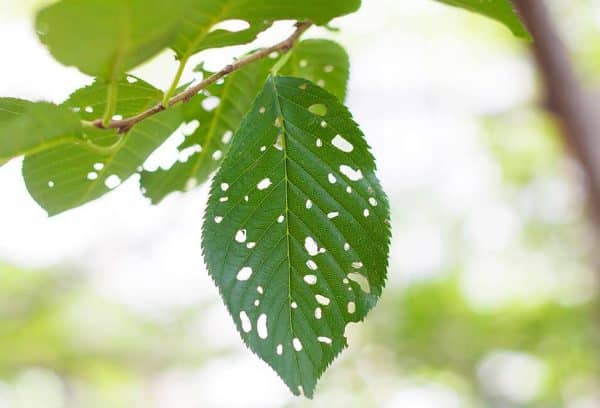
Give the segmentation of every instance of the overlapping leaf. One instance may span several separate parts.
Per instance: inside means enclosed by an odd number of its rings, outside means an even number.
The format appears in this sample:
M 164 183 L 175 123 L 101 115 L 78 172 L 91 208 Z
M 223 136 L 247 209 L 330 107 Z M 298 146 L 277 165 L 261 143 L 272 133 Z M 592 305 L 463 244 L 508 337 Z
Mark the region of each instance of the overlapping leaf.
M 141 184 L 146 196 L 154 203 L 158 203 L 168 194 L 174 191 L 185 191 L 191 187 L 205 182 L 211 173 L 217 169 L 227 151 L 233 134 L 250 108 L 255 97 L 263 85 L 273 64 L 273 60 L 262 60 L 234 73 L 225 79 L 222 84 L 213 86 L 208 89 L 209 93 L 197 96 L 197 100 L 184 107 L 184 115 L 187 122 L 199 121 L 199 125 L 193 133 L 187 136 L 180 148 L 183 158 L 168 169 L 159 169 L 153 172 L 143 171 Z M 344 100 L 349 73 L 349 61 L 347 53 L 339 44 L 328 40 L 308 40 L 300 42 L 293 50 L 291 58 L 283 68 L 282 73 L 305 78 L 317 83 L 342 100 Z M 203 103 L 219 100 L 218 106 L 213 110 L 205 110 Z
M 516 36 L 527 39 L 531 39 L 531 36 L 521 21 L 513 6 L 509 0 L 436 0 L 444 3 L 478 13 L 496 20 L 507 26 L 513 33 Z
M 126 135 L 119 135 L 114 132 L 95 129 L 85 129 L 85 137 L 87 141 L 94 144 L 94 148 L 84 144 L 65 143 L 26 157 L 23 166 L 23 175 L 28 189 L 33 198 L 51 215 L 59 213 L 86 203 L 99 197 L 113 189 L 136 172 L 150 154 L 166 140 L 180 125 L 182 121 L 181 108 L 173 108 L 149 118 L 138 124 Z M 117 113 L 123 116 L 129 116 L 148 108 L 160 100 L 162 93 L 148 84 L 134 77 L 128 77 L 118 81 L 119 97 L 117 108 Z M 101 95 L 105 94 L 107 85 L 101 82 L 97 82 L 92 85 L 75 92 L 64 105 L 71 110 L 78 112 L 78 118 L 89 120 L 96 118 L 99 110 L 103 107 Z
M 269 27 L 273 21 L 289 19 L 300 20 L 310 20 L 317 24 L 324 24 L 336 17 L 356 11 L 360 6 L 362 0 L 330 0 L 326 1 L 318 0 L 288 1 L 274 0 L 207 0 L 195 2 L 188 10 L 182 28 L 172 46 L 179 58 L 184 59 L 196 53 L 206 49 L 246 43 L 250 42 L 256 38 L 257 34 Z M 219 27 L 218 23 L 232 20 L 244 21 L 248 24 L 247 28 L 234 32 Z
M 197 4 L 202 2 L 191 0 L 166 1 L 160 0 L 61 0 L 41 10 L 37 15 L 36 26 L 40 39 L 45 43 L 54 57 L 63 64 L 77 67 L 84 73 L 106 79 L 113 79 L 150 58 L 171 44 L 182 21 L 182 16 L 193 2 Z
M 214 180 L 203 227 L 203 250 L 209 271 L 216 283 L 245 343 L 278 373 L 294 393 L 312 396 L 318 378 L 347 343 L 343 331 L 348 323 L 360 321 L 375 304 L 385 284 L 390 233 L 388 203 L 375 175 L 375 163 L 362 133 L 345 107 L 330 93 L 304 79 L 288 77 L 270 77 L 232 141 L 231 148 Z
M 78 116 L 66 108 L 43 102 L 35 103 L 13 98 L 0 98 L 0 164 L 15 157 L 34 152 L 68 141 L 74 141 L 79 140 L 82 130 Z

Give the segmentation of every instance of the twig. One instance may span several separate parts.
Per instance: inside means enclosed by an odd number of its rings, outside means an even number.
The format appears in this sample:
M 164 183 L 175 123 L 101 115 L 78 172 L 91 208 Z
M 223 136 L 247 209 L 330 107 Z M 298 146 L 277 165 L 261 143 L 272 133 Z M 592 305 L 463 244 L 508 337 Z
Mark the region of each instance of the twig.
M 87 122 L 86 125 L 91 125 L 97 128 L 104 129 L 116 129 L 121 133 L 125 133 L 138 123 L 149 117 L 154 115 L 176 104 L 189 101 L 194 96 L 207 87 L 222 78 L 252 63 L 265 58 L 274 52 L 287 53 L 295 44 L 304 32 L 312 26 L 312 22 L 296 22 L 296 29 L 292 35 L 282 42 L 258 51 L 225 67 L 220 71 L 212 75 L 177 95 L 171 97 L 165 107 L 162 101 L 149 109 L 137 115 L 119 120 L 112 120 L 109 124 L 104 124 L 102 119 L 97 119 L 91 122 Z

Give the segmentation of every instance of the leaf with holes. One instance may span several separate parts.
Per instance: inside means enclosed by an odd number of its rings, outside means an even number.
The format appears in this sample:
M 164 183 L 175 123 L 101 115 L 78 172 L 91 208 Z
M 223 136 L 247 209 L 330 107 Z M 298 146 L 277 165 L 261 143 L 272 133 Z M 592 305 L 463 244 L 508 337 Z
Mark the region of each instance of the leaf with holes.
M 531 36 L 521 21 L 513 6 L 509 0 L 436 0 L 445 3 L 449 5 L 465 9 L 485 16 L 496 20 L 502 23 L 510 29 L 515 36 L 527 39 L 531 39 Z
M 0 163 L 22 155 L 32 153 L 68 141 L 79 141 L 82 133 L 80 121 L 76 114 L 65 108 L 43 102 L 36 103 L 13 98 L 0 98 Z
M 317 380 L 347 343 L 344 332 L 347 323 L 361 321 L 375 304 L 385 284 L 390 236 L 388 202 L 375 175 L 375 163 L 362 133 L 347 110 L 336 97 L 305 79 L 289 77 L 270 77 L 232 141 L 231 148 L 213 182 L 203 228 L 203 252 L 210 273 L 216 283 L 245 343 L 277 372 L 294 393 L 312 396 Z
M 41 10 L 36 17 L 36 28 L 41 41 L 46 44 L 53 56 L 62 63 L 69 66 L 75 66 L 88 75 L 97 76 L 107 80 L 119 77 L 123 73 L 147 60 L 171 44 L 175 37 L 187 9 L 193 0 L 181 0 L 170 2 L 159 0 L 61 0 Z
M 208 93 L 199 95 L 183 108 L 185 120 L 192 126 L 190 132 L 180 147 L 180 159 L 170 169 L 159 169 L 152 172 L 146 171 L 142 172 L 141 185 L 145 195 L 151 199 L 153 203 L 158 203 L 170 193 L 176 191 L 185 191 L 206 181 L 211 173 L 221 164 L 223 156 L 228 150 L 231 139 L 264 83 L 273 64 L 273 60 L 263 60 L 250 65 L 226 78 L 222 83 L 213 85 L 208 89 Z M 293 50 L 291 57 L 283 68 L 282 73 L 305 78 L 317 83 L 343 100 L 349 75 L 349 58 L 343 47 L 331 40 L 308 40 L 300 42 Z
M 356 11 L 360 6 L 361 0 L 329 0 L 325 3 L 321 0 L 286 1 L 276 0 L 206 0 L 201 2 L 197 2 L 189 8 L 183 25 L 172 47 L 179 59 L 185 60 L 194 54 L 207 49 L 247 43 L 253 41 L 259 33 L 270 27 L 271 23 L 276 20 L 310 20 L 317 24 L 325 24 L 335 17 L 347 14 Z
M 137 125 L 125 136 L 112 131 L 106 131 L 90 128 L 83 130 L 87 143 L 76 144 L 67 143 L 27 156 L 23 164 L 23 175 L 28 189 L 33 198 L 51 215 L 57 214 L 84 204 L 97 198 L 112 190 L 138 171 L 149 155 L 165 141 L 180 125 L 182 121 L 181 107 L 178 106 L 147 119 Z M 118 89 L 117 114 L 128 117 L 152 106 L 160 101 L 162 93 L 151 85 L 134 77 L 129 76 L 118 81 Z M 105 93 L 107 84 L 97 80 L 94 84 L 76 91 L 63 106 L 78 113 L 80 119 L 90 120 L 95 118 L 99 109 L 103 106 L 102 97 Z

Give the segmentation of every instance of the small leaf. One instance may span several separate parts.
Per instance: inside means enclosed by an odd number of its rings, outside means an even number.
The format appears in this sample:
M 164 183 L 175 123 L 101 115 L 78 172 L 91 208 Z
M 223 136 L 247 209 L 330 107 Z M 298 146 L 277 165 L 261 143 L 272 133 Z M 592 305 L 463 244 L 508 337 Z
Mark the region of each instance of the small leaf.
M 229 148 L 231 139 L 264 83 L 273 64 L 273 60 L 263 60 L 250 65 L 226 78 L 221 85 L 214 85 L 208 89 L 210 95 L 199 95 L 183 108 L 185 119 L 189 124 L 199 120 L 199 125 L 193 133 L 187 136 L 185 141 L 179 148 L 183 157 L 169 169 L 159 169 L 153 172 L 143 171 L 141 180 L 141 184 L 146 196 L 154 203 L 160 202 L 172 191 L 186 191 L 191 187 L 203 184 L 212 172 L 217 169 Z M 282 73 L 305 78 L 318 83 L 343 100 L 349 75 L 349 58 L 343 47 L 333 41 L 325 40 L 307 40 L 299 43 L 292 51 L 292 56 L 282 70 Z M 215 109 L 208 111 L 202 106 L 209 100 L 219 101 Z
M 198 52 L 208 49 L 247 43 L 253 41 L 259 33 L 270 27 L 272 22 L 276 20 L 310 20 L 317 24 L 325 24 L 335 17 L 347 14 L 356 11 L 360 6 L 361 0 L 330 0 L 326 2 L 320 0 L 286 1 L 276 0 L 205 0 L 194 4 L 186 13 L 185 21 L 172 47 L 175 51 L 179 59 L 185 59 Z M 232 31 L 226 27 L 221 27 L 226 22 L 235 23 L 243 29 L 237 31 Z
M 38 151 L 68 141 L 77 141 L 81 135 L 82 129 L 78 116 L 66 108 L 43 102 L 36 103 L 12 98 L 0 98 L 0 162 L 4 162 L 16 157 Z
M 390 236 L 388 202 L 375 175 L 375 163 L 363 135 L 344 106 L 332 95 L 304 79 L 271 76 L 232 141 L 231 148 L 213 182 L 203 228 L 203 250 L 209 272 L 215 281 L 245 343 L 277 372 L 295 394 L 312 396 L 317 380 L 347 343 L 343 331 L 348 323 L 361 321 L 375 304 L 385 284 Z M 312 114 L 308 108 L 316 104 L 327 106 L 327 114 L 323 116 Z M 340 137 L 353 149 L 341 149 L 334 140 Z
M 103 148 L 107 151 L 98 151 L 85 144 L 65 143 L 26 157 L 23 164 L 23 175 L 30 194 L 51 216 L 79 206 L 98 198 L 114 189 L 138 171 L 149 155 L 165 141 L 182 123 L 181 107 L 175 107 L 143 120 L 125 135 L 119 135 L 114 131 L 94 129 L 84 129 L 85 140 Z M 162 93 L 145 82 L 134 77 L 127 77 L 117 82 L 119 88 L 117 106 L 117 112 L 124 116 L 129 116 L 152 106 L 160 101 Z M 98 110 L 104 105 L 100 98 L 105 94 L 106 84 L 98 80 L 94 84 L 76 91 L 63 106 L 76 111 L 81 119 L 90 120 L 96 118 Z
M 168 46 L 174 39 L 190 0 L 167 1 L 159 0 L 61 0 L 41 10 L 36 17 L 36 28 L 41 41 L 46 44 L 53 56 L 63 64 L 77 67 L 84 73 L 110 80 L 118 77 L 128 70 L 147 60 Z
M 530 40 L 531 36 L 521 21 L 513 6 L 509 0 L 436 0 L 445 3 L 449 5 L 469 10 L 494 19 L 506 25 L 512 32 L 515 36 Z

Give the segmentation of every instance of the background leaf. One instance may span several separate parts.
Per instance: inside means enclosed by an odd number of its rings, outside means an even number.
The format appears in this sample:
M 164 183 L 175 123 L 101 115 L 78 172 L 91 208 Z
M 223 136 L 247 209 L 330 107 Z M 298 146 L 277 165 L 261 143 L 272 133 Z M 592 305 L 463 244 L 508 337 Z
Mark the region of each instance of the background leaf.
M 85 138 L 96 145 L 107 147 L 108 152 L 99 152 L 82 145 L 69 143 L 60 145 L 26 157 L 23 166 L 23 175 L 28 189 L 33 198 L 51 215 L 71 209 L 96 199 L 115 188 L 138 171 L 149 155 L 165 141 L 182 123 L 181 108 L 175 107 L 151 117 L 138 124 L 126 135 L 118 135 L 116 132 L 96 129 L 85 129 Z M 117 111 L 120 115 L 129 116 L 156 104 L 163 94 L 149 84 L 130 76 L 118 81 L 119 93 Z M 105 95 L 106 83 L 97 82 L 77 91 L 63 105 L 78 112 L 80 119 L 91 120 L 97 117 L 98 108 L 104 106 L 100 96 Z
M 0 98 L 0 163 L 19 156 L 44 149 L 51 146 L 67 141 L 76 141 L 81 135 L 81 125 L 78 116 L 69 110 L 49 103 L 41 102 L 35 103 L 13 98 Z
M 142 173 L 141 184 L 145 195 L 151 199 L 153 203 L 158 203 L 170 193 L 176 191 L 185 191 L 191 187 L 202 184 L 221 163 L 223 157 L 228 150 L 232 135 L 238 127 L 264 83 L 273 64 L 273 60 L 263 60 L 250 65 L 226 78 L 222 84 L 215 84 L 209 88 L 207 93 L 199 95 L 183 108 L 186 122 L 200 121 L 197 129 L 187 136 L 183 144 L 179 148 L 183 158 L 168 169 L 159 169 L 152 172 L 146 171 Z M 306 40 L 301 42 L 291 51 L 292 56 L 281 72 L 287 74 L 305 78 L 319 84 L 342 100 L 345 98 L 347 81 L 349 76 L 349 58 L 343 47 L 334 41 L 326 40 Z M 215 96 L 219 101 L 218 107 L 207 111 L 203 106 L 211 100 L 216 101 Z
M 317 24 L 325 24 L 335 17 L 347 14 L 356 11 L 360 6 L 361 0 L 330 0 L 326 2 L 319 0 L 309 0 L 290 2 L 278 0 L 207 0 L 200 2 L 196 2 L 186 13 L 185 20 L 172 47 L 180 59 L 184 59 L 196 53 L 206 49 L 246 43 L 253 41 L 259 33 L 270 27 L 272 21 L 289 19 L 298 20 L 310 20 Z M 221 27 L 217 24 L 232 20 L 247 23 L 248 27 L 236 32 Z
M 500 22 L 507 26 L 513 33 L 516 36 L 530 40 L 531 36 L 521 21 L 513 6 L 509 0 L 487 0 L 483 1 L 479 0 L 436 0 L 452 6 L 458 7 L 484 15 Z
M 233 140 L 231 149 L 213 182 L 203 229 L 203 250 L 208 269 L 217 285 L 245 343 L 277 372 L 296 395 L 303 391 L 310 398 L 321 374 L 346 345 L 344 330 L 347 323 L 361 321 L 375 304 L 385 283 L 390 235 L 388 202 L 375 176 L 375 164 L 363 135 L 344 106 L 332 95 L 304 79 L 285 77 L 270 77 Z
M 41 10 L 36 17 L 36 27 L 39 37 L 58 61 L 69 66 L 75 66 L 88 75 L 101 77 L 107 80 L 117 78 L 125 72 L 147 60 L 168 46 L 172 42 L 181 23 L 184 14 L 191 0 L 181 0 L 170 2 L 159 0 L 62 0 Z

